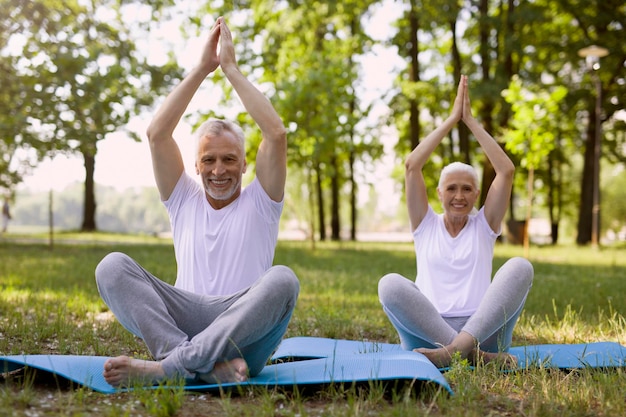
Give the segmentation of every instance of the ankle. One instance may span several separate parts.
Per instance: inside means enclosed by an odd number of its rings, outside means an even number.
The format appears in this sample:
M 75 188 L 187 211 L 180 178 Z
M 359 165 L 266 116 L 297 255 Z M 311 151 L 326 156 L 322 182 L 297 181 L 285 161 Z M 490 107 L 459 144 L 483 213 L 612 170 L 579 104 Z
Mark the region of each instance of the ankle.
M 446 348 L 451 354 L 459 353 L 463 359 L 470 357 L 471 358 L 478 350 L 478 344 L 476 339 L 470 334 L 464 331 L 461 331 Z

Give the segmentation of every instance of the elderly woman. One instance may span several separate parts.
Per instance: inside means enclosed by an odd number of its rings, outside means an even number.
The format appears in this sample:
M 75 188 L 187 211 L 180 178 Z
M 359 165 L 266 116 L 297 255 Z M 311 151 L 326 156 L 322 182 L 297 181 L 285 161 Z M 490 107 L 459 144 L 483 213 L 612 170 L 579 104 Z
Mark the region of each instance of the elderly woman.
M 406 198 L 417 261 L 417 278 L 414 282 L 396 273 L 386 274 L 379 282 L 378 293 L 383 309 L 398 332 L 403 349 L 419 351 L 440 368 L 448 366 L 456 353 L 472 363 L 488 362 L 498 358 L 510 363 L 516 360 L 506 353 L 511 344 L 513 328 L 522 310 L 533 280 L 533 267 L 525 258 L 512 258 L 503 265 L 491 280 L 494 244 L 501 231 L 501 224 L 509 206 L 514 170 L 514 164 L 494 139 L 472 116 L 466 76 L 462 75 L 451 115 L 413 150 L 406 160 Z M 427 191 L 422 171 L 431 154 L 455 124 L 462 120 L 471 131 L 494 168 L 496 173 L 483 207 L 476 211 L 474 206 L 480 193 L 477 174 L 471 165 L 455 162 L 443 168 L 436 191 L 443 207 L 443 214 L 436 214 L 428 202 Z

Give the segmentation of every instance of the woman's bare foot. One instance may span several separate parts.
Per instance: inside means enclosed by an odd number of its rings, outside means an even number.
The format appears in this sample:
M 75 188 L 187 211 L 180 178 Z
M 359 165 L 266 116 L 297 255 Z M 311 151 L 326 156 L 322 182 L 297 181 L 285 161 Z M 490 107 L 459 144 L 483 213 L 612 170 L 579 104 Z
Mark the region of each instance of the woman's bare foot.
M 130 358 L 126 356 L 120 356 L 106 360 L 104 366 L 104 370 L 103 375 L 107 383 L 113 386 L 128 385 L 136 383 L 146 385 L 150 385 L 163 379 L 165 375 L 160 362 L 142 360 Z
M 419 348 L 412 350 L 426 356 L 433 364 L 439 368 L 443 368 L 449 366 L 452 360 L 452 356 L 453 352 L 448 351 L 446 347 L 441 347 L 439 348 Z
M 245 382 L 248 378 L 248 366 L 244 359 L 240 358 L 235 358 L 230 361 L 224 362 L 216 363 L 212 371 L 206 374 L 200 374 L 199 377 L 206 382 L 211 383 Z
M 448 367 L 451 363 L 454 355 L 460 355 L 461 360 L 467 358 L 470 353 L 474 351 L 476 343 L 474 337 L 465 331 L 461 331 L 449 345 L 438 347 L 440 348 L 420 348 L 414 349 L 414 351 L 425 355 L 433 364 L 439 368 Z

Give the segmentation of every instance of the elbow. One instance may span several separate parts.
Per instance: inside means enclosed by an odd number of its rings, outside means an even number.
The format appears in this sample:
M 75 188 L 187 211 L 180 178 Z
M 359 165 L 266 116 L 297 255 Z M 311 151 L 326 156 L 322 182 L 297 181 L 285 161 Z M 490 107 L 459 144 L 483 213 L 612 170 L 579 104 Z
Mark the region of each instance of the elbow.
M 504 167 L 500 170 L 499 174 L 504 176 L 507 178 L 512 180 L 514 176 L 515 172 L 515 166 L 510 160 L 506 167 Z
M 287 130 L 283 124 L 281 123 L 273 129 L 272 130 L 271 135 L 277 140 L 286 142 L 287 138 Z
M 146 128 L 146 132 L 145 133 L 147 138 L 150 143 L 152 143 L 154 139 L 154 132 L 155 130 L 152 124 L 152 123 Z
M 287 131 L 282 123 L 264 132 L 263 133 L 264 137 L 268 138 L 270 140 L 275 143 L 285 143 L 286 145 L 287 139 Z
M 404 167 L 405 165 L 405 172 L 408 173 L 419 171 L 421 172 L 423 164 L 422 164 L 414 158 L 416 157 L 411 157 L 411 155 L 405 159 Z
M 148 140 L 148 143 L 152 145 L 153 144 L 157 141 L 159 140 L 159 133 L 164 131 L 163 130 L 158 128 L 154 123 L 150 123 L 145 132 Z

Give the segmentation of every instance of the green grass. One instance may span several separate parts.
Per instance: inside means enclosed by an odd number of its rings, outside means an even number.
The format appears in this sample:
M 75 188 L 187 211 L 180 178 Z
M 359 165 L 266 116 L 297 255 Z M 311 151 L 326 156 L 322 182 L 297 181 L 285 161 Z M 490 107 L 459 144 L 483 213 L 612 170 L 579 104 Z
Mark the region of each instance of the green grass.
M 588 369 L 567 373 L 541 369 L 504 374 L 487 365 L 470 371 L 461 361 L 446 375 L 455 393 L 454 397 L 433 389 L 420 392 L 404 388 L 389 392 L 374 384 L 367 389 L 345 386 L 335 386 L 314 393 L 286 392 L 255 388 L 236 394 L 211 395 L 164 389 L 109 395 L 102 395 L 80 387 L 68 387 L 55 380 L 46 380 L 29 372 L 21 372 L 0 380 L 0 416 L 52 415 L 155 416 L 231 415 L 236 416 L 315 416 L 508 415 L 549 416 L 626 415 L 626 377 L 624 369 L 605 371 Z M 94 269 L 101 258 L 112 250 L 125 252 L 162 279 L 173 283 L 175 275 L 173 251 L 169 240 L 140 236 L 62 234 L 55 236 L 55 245 L 51 250 L 44 235 L 33 241 L 31 236 L 11 236 L 11 240 L 0 240 L 0 354 L 64 354 L 149 356 L 142 342 L 129 334 L 115 321 L 98 295 L 94 280 Z M 397 335 L 381 309 L 377 296 L 377 281 L 387 272 L 397 272 L 412 278 L 416 271 L 412 244 L 368 243 L 316 243 L 314 250 L 309 242 L 279 242 L 275 263 L 291 266 L 301 280 L 301 294 L 286 336 L 315 336 L 398 343 Z M 531 247 L 530 258 L 535 268 L 535 281 L 514 335 L 514 345 L 548 343 L 578 343 L 598 341 L 616 341 L 626 345 L 626 248 L 600 249 L 569 247 Z M 496 267 L 512 256 L 522 256 L 522 247 L 497 246 L 494 263 Z

